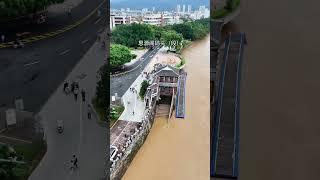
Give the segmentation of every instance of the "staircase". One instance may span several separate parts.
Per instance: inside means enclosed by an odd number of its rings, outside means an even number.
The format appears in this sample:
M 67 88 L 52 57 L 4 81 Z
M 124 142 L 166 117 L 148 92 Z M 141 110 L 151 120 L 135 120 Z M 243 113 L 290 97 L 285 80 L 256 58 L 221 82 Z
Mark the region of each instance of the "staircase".
M 170 105 L 166 104 L 160 104 L 157 106 L 156 115 L 155 117 L 169 117 Z

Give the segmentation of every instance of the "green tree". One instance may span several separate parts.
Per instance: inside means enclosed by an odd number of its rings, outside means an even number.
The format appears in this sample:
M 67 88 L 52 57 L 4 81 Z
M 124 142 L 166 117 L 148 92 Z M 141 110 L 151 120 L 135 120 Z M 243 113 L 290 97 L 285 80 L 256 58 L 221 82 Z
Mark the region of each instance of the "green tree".
M 106 63 L 99 69 L 98 74 L 98 80 L 96 88 L 96 92 L 94 102 L 95 107 L 100 115 L 102 119 L 102 120 L 106 120 L 107 116 L 107 108 L 109 105 L 109 92 L 110 94 L 109 87 L 109 69 L 107 63 Z
M 167 48 L 168 46 L 169 48 L 169 50 L 174 50 L 176 51 L 181 49 L 182 48 L 181 44 L 183 40 L 183 35 L 172 30 L 168 30 L 168 31 L 163 32 L 162 36 L 162 40 Z
M 181 33 L 185 39 L 195 40 L 194 39 L 194 33 L 192 27 L 192 23 L 190 22 L 185 22 L 187 23 L 178 24 L 174 24 L 172 27 L 172 29 L 179 33 Z
M 125 46 L 137 48 L 139 45 L 139 41 L 143 41 L 143 42 L 147 41 L 154 40 L 155 36 L 155 34 L 154 30 L 151 25 L 143 24 L 131 23 L 133 24 L 125 25 L 120 25 L 115 28 L 112 32 L 111 39 L 113 43 L 118 44 L 125 45 Z
M 140 90 L 139 95 L 141 98 L 144 98 L 146 92 L 148 87 L 149 87 L 149 85 L 148 81 L 144 80 L 141 84 L 141 86 Z
M 27 173 L 27 169 L 26 165 L 23 165 L 11 162 L 0 162 L 0 179 L 3 180 L 19 180 L 24 179 Z M 0 147 L 0 158 L 3 159 L 9 159 L 11 156 L 12 158 L 16 156 L 16 153 L 9 148 L 10 147 L 6 145 Z
M 132 55 L 130 49 L 128 47 L 118 44 L 112 44 L 110 48 L 110 65 L 112 68 L 121 66 L 122 65 L 129 62 L 137 56 L 133 54 Z

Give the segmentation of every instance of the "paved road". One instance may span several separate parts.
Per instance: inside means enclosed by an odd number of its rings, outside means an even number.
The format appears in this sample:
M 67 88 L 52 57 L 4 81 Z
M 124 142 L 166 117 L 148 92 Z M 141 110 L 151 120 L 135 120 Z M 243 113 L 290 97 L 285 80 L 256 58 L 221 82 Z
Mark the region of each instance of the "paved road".
M 97 39 L 97 33 L 103 30 L 106 25 L 107 19 L 105 15 L 105 11 L 103 11 L 103 17 L 98 23 L 96 15 L 91 17 L 78 27 L 59 35 L 54 38 L 37 42 L 22 49 L 0 49 L 0 82 L 2 87 L 6 87 L 0 89 L 0 100 L 1 104 L 7 104 L 7 106 L 12 106 L 14 98 L 18 96 L 22 96 L 24 100 L 25 108 L 31 111 L 38 111 L 71 70 Z M 82 6 L 77 7 L 81 9 L 85 14 L 90 12 Z M 96 5 L 97 5 L 96 1 L 91 1 Z M 106 8 L 106 3 L 102 8 Z M 87 3 L 90 1 L 86 1 L 82 3 Z
M 21 22 L 8 23 L 4 24 L 0 24 L 0 29 L 1 29 L 0 33 L 5 35 L 6 37 L 6 41 L 11 41 L 15 39 L 15 34 L 17 33 L 28 32 L 32 33 L 30 35 L 32 36 L 54 31 L 75 23 L 76 22 L 89 15 L 96 8 L 103 2 L 107 2 L 104 0 L 83 0 L 78 6 L 72 9 L 72 16 L 68 17 L 66 13 L 59 14 L 53 13 L 48 12 L 48 17 L 46 22 L 42 24 L 37 25 L 35 24 L 29 25 L 25 25 Z M 106 12 L 101 11 L 104 13 Z M 97 16 L 96 13 L 95 16 Z
M 107 128 L 98 124 L 95 116 L 91 119 L 87 119 L 87 103 L 81 102 L 81 96 L 76 103 L 72 94 L 66 96 L 62 91 L 62 85 L 60 85 L 41 110 L 39 114 L 43 119 L 48 147 L 47 152 L 42 160 L 29 179 L 32 180 L 72 180 L 98 180 L 105 175 L 106 149 L 107 151 Z M 92 47 L 79 63 L 68 76 L 65 80 L 70 81 L 80 74 L 84 74 L 83 78 L 79 81 L 80 89 L 84 88 L 87 93 L 87 100 L 90 100 L 94 96 L 96 83 L 96 71 L 103 64 L 102 60 L 106 52 L 101 49 L 99 43 L 95 43 Z M 76 154 L 79 159 L 79 169 L 72 173 L 68 168 L 70 167 L 70 161 L 73 154 Z M 63 120 L 64 126 L 64 132 L 61 134 L 56 133 L 57 119 Z
M 296 180 L 307 179 L 314 180 L 319 179 L 320 146 L 319 142 L 320 132 L 319 96 L 320 88 L 319 71 L 320 63 L 319 58 L 320 26 L 318 22 L 320 1 L 315 0 L 305 1 L 279 1 L 275 0 L 263 1 L 241 0 L 240 30 L 246 32 L 248 43 L 244 55 L 244 61 L 241 92 L 240 143 L 240 180 L 254 179 L 263 180 L 273 179 L 278 180 Z
M 160 47 L 160 46 L 153 50 L 148 52 L 140 58 L 142 60 L 136 61 L 140 63 L 141 64 L 132 69 L 132 66 L 128 73 L 116 77 L 112 77 L 110 80 L 110 95 L 115 95 L 113 94 L 118 93 L 118 97 L 122 97 L 127 90 L 136 79 L 141 73 L 146 66 L 150 61 L 152 58 L 158 51 Z

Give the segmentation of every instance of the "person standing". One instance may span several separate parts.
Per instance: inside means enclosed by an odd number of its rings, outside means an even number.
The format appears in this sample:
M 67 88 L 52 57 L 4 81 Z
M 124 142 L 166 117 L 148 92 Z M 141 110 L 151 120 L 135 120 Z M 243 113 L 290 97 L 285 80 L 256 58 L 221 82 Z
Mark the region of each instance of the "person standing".
M 75 82 L 72 82 L 71 85 L 71 90 L 74 94 L 75 86 Z
M 81 91 L 81 93 L 83 102 L 85 102 L 85 92 L 83 88 Z
M 72 168 L 75 169 L 73 168 L 78 168 L 78 160 L 76 156 L 77 155 L 73 155 L 71 162 L 73 166 Z
M 1 42 L 4 43 L 5 41 L 5 35 L 3 33 L 1 36 Z
M 70 8 L 69 6 L 68 11 L 67 13 L 69 17 L 71 17 L 71 7 Z
M 79 90 L 76 86 L 73 93 L 74 93 L 75 102 L 76 100 L 77 102 L 78 92 L 79 94 Z
M 66 94 L 66 89 L 67 89 L 69 85 L 67 81 L 66 83 L 65 81 L 63 90 Z
M 87 116 L 88 114 L 88 119 L 91 119 L 91 114 L 92 110 L 90 105 L 88 103 L 88 112 Z

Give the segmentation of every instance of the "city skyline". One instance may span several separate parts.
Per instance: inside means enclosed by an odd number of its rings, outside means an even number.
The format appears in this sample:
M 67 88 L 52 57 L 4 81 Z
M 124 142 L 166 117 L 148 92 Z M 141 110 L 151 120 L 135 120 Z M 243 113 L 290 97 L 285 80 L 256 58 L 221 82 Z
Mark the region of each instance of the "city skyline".
M 167 0 L 158 0 L 154 1 L 142 0 L 131 1 L 127 0 L 111 0 L 111 9 L 119 9 L 123 8 L 138 9 L 148 8 L 151 11 L 154 6 L 156 10 L 164 11 L 162 10 L 176 10 L 178 4 L 182 5 L 181 6 L 181 10 L 183 9 L 183 5 L 185 5 L 185 11 L 187 12 L 188 5 L 190 5 L 193 9 L 196 8 L 196 9 L 201 6 L 205 6 L 205 7 L 209 8 L 210 4 L 211 3 L 207 0 L 177 0 L 173 1 Z

